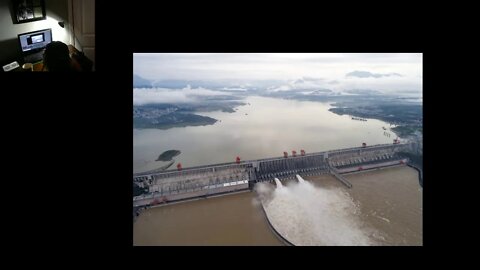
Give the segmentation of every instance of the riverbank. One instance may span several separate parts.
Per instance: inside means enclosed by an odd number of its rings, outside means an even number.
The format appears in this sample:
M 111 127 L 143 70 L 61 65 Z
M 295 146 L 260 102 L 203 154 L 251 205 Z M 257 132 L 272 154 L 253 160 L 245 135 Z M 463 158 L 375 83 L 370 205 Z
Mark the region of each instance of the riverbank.
M 415 134 L 423 134 L 423 117 L 422 106 L 421 104 L 399 103 L 387 102 L 383 104 L 381 99 L 358 104 L 350 101 L 337 102 L 332 104 L 334 107 L 328 110 L 339 115 L 349 115 L 354 117 L 358 117 L 376 119 L 397 125 L 390 129 L 400 137 L 404 138 L 410 136 L 415 136 Z

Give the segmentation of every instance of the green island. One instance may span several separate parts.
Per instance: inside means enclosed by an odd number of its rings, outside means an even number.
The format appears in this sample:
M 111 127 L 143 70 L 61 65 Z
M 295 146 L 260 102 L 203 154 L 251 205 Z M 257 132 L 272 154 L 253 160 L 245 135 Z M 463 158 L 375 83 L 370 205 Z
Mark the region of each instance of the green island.
M 172 158 L 182 153 L 178 150 L 169 150 L 164 152 L 154 161 L 168 161 L 172 160 Z
M 135 117 L 133 121 L 133 129 L 167 129 L 176 127 L 199 126 L 211 125 L 218 121 L 210 117 L 202 116 L 194 114 L 172 112 L 167 115 L 154 116 L 146 117 Z
M 211 101 L 204 103 L 178 104 L 151 104 L 139 106 L 134 106 L 133 111 L 133 129 L 168 129 L 177 127 L 200 126 L 212 125 L 216 123 L 217 119 L 205 116 L 194 114 L 197 112 L 202 112 L 219 111 L 233 113 L 235 107 L 245 105 L 245 103 L 227 100 L 228 101 L 216 102 Z

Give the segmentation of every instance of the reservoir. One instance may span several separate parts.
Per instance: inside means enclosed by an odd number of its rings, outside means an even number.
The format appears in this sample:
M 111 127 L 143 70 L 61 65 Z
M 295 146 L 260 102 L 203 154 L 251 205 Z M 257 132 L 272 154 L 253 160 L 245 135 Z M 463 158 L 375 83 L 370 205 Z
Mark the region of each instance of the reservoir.
M 302 148 L 307 152 L 318 152 L 326 150 L 361 146 L 364 141 L 368 145 L 388 143 L 392 143 L 394 138 L 385 136 L 382 127 L 390 126 L 383 121 L 372 119 L 365 121 L 352 120 L 350 116 L 346 115 L 340 116 L 327 110 L 332 107 L 327 103 L 279 99 L 254 96 L 249 96 L 243 102 L 251 104 L 237 107 L 238 111 L 231 113 L 218 111 L 197 113 L 197 114 L 211 117 L 219 120 L 214 125 L 171 128 L 166 130 L 154 129 L 134 129 L 134 156 L 133 165 L 135 173 L 152 170 L 162 166 L 167 162 L 155 161 L 162 152 L 172 149 L 181 150 L 181 155 L 174 157 L 176 163 L 168 169 L 174 169 L 179 161 L 184 168 L 188 167 L 218 163 L 233 162 L 238 155 L 243 160 L 282 156 L 284 150 L 290 153 L 293 149 L 299 153 Z

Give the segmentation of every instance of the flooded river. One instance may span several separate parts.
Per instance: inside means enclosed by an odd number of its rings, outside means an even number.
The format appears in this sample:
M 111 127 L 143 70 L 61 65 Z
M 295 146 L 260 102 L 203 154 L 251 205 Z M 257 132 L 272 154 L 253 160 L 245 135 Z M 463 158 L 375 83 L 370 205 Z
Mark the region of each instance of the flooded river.
M 249 192 L 164 206 L 150 209 L 142 213 L 134 224 L 134 245 L 283 245 L 270 228 L 261 209 L 260 201 L 264 202 L 265 208 L 273 226 L 293 243 L 301 245 L 422 245 L 422 189 L 419 185 L 417 171 L 409 167 L 402 166 L 344 176 L 353 184 L 353 189 L 348 189 L 336 179 L 329 175 L 306 177 L 307 182 L 312 184 L 312 190 L 298 188 L 297 181 L 284 182 L 284 189 L 292 193 L 290 197 L 275 196 L 276 185 L 266 183 L 260 192 Z

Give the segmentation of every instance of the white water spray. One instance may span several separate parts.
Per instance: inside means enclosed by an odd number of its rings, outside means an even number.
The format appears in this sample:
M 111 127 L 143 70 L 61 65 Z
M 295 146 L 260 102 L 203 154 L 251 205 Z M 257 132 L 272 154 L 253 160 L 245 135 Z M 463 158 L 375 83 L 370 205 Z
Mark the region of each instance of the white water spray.
M 305 181 L 301 176 L 297 174 L 296 177 L 298 179 L 299 183 L 305 183 Z
M 373 234 L 373 231 L 364 227 L 359 218 L 359 208 L 347 192 L 340 188 L 331 189 L 316 187 L 304 180 L 301 176 L 297 175 L 298 183 L 293 182 L 285 187 L 276 177 L 275 180 L 277 187 L 273 190 L 261 185 L 269 185 L 261 182 L 256 190 L 259 194 L 270 222 L 280 234 L 295 245 L 326 245 L 330 246 L 341 245 L 374 245 L 368 236 Z
M 278 178 L 274 178 L 277 188 L 282 189 L 283 187 L 282 183 L 281 182 Z

